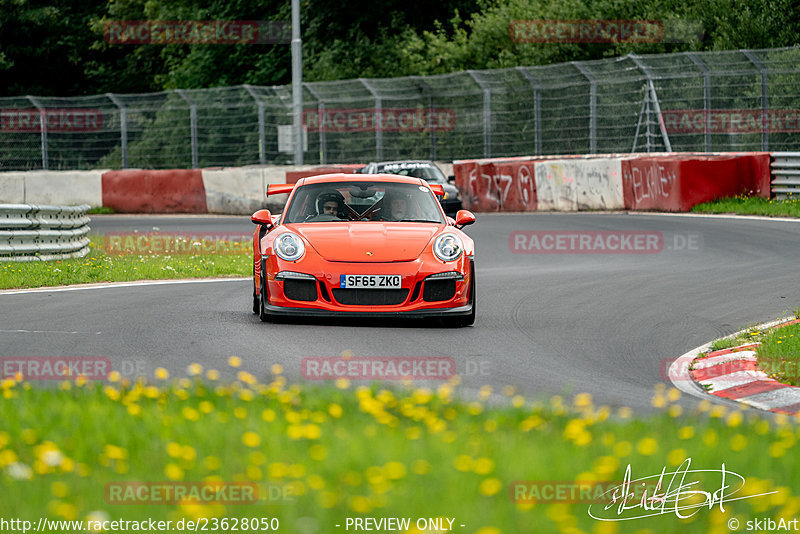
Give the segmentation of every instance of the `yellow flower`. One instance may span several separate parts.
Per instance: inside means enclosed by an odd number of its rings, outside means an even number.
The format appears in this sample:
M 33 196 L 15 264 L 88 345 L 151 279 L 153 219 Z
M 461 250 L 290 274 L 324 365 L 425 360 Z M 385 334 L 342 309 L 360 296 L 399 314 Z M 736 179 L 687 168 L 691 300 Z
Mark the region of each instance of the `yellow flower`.
M 279 364 L 274 364 L 271 366 L 271 370 L 272 374 L 279 375 L 283 373 L 283 366 Z
M 694 436 L 695 432 L 693 426 L 684 426 L 679 429 L 678 434 L 679 439 L 684 440 L 690 439 Z
M 641 454 L 647 456 L 651 455 L 658 450 L 658 446 L 657 442 L 654 438 L 648 437 L 640 440 L 637 444 L 637 451 Z
M 730 442 L 730 446 L 731 450 L 738 452 L 739 451 L 744 450 L 747 445 L 747 438 L 741 434 L 737 434 L 731 438 Z
M 236 356 L 233 356 L 229 357 L 228 362 L 229 366 L 236 368 L 240 367 L 242 363 L 242 359 L 240 357 Z
M 405 477 L 407 471 L 405 466 L 403 463 L 396 461 L 392 461 L 387 463 L 384 467 L 384 471 L 387 477 L 391 480 L 397 480 Z
M 678 448 L 679 449 L 674 449 L 668 453 L 667 457 L 667 461 L 668 461 L 670 465 L 679 465 L 687 458 L 687 454 L 684 449 Z
M 257 433 L 252 431 L 247 431 L 249 432 L 244 433 L 242 437 L 242 441 L 246 446 L 251 447 L 256 447 L 260 445 L 261 441 L 260 437 Z
M 338 404 L 332 403 L 334 404 L 330 404 L 328 408 L 328 412 L 331 416 L 335 418 L 339 418 L 342 416 L 343 412 L 342 407 Z
M 165 380 L 169 378 L 169 373 L 166 369 L 162 367 L 159 367 L 155 369 L 154 373 L 155 377 L 161 380 Z
M 211 369 L 206 372 L 206 377 L 210 380 L 218 380 L 219 378 L 219 373 L 217 370 Z
M 483 475 L 489 474 L 494 468 L 494 462 L 489 458 L 483 457 L 475 460 L 473 464 L 473 470 L 476 474 Z
M 184 470 L 175 464 L 171 463 L 166 466 L 165 471 L 166 476 L 171 480 L 182 480 L 184 475 Z
M 500 480 L 496 478 L 487 478 L 482 481 L 479 487 L 479 490 L 482 495 L 488 496 L 492 496 L 498 493 L 502 488 L 502 484 Z
M 203 369 L 202 365 L 197 363 L 192 363 L 188 366 L 187 371 L 190 376 L 196 376 L 201 374 L 203 370 Z

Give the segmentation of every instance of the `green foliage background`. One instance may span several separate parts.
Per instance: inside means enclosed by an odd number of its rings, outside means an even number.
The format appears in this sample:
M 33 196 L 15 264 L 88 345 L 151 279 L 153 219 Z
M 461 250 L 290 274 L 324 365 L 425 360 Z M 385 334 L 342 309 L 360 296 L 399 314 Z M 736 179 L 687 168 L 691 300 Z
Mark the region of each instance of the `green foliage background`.
M 342 3 L 331 0 L 305 0 L 301 3 L 304 56 L 304 78 L 308 81 L 446 73 L 454 71 L 543 64 L 623 55 L 629 52 L 644 53 L 778 47 L 796 45 L 800 34 L 800 15 L 793 0 L 644 0 L 636 3 L 618 0 L 579 1 L 575 0 L 447 0 L 433 3 L 422 0 L 389 0 L 379 3 L 356 0 Z M 83 2 L 57 0 L 44 4 L 22 0 L 0 0 L 0 97 L 24 94 L 66 96 L 111 92 L 124 93 L 239 85 L 278 85 L 290 82 L 290 51 L 287 45 L 110 45 L 103 40 L 103 23 L 114 20 L 290 20 L 290 3 L 271 0 L 196 1 L 90 0 Z M 508 30 L 509 21 L 523 19 L 640 19 L 696 21 L 702 23 L 704 38 L 688 43 L 615 44 L 536 44 L 512 42 Z

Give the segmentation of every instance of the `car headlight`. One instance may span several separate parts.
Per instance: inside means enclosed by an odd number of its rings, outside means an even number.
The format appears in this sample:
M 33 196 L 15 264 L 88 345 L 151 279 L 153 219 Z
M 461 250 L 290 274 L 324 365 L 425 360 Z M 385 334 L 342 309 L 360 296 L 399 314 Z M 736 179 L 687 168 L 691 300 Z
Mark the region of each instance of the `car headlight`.
M 306 250 L 303 242 L 300 237 L 295 234 L 287 232 L 281 235 L 275 240 L 274 247 L 276 253 L 278 257 L 286 261 L 295 261 L 301 258 Z
M 446 262 L 455 260 L 460 257 L 463 251 L 463 245 L 460 238 L 456 235 L 451 233 L 446 233 L 439 236 L 434 242 L 433 248 L 434 252 L 439 259 Z

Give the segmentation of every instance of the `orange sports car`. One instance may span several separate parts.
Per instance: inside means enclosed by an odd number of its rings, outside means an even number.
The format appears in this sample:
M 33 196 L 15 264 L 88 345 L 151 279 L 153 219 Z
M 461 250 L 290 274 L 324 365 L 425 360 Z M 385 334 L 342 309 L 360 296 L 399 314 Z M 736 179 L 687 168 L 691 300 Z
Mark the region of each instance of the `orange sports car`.
M 258 226 L 254 232 L 253 311 L 264 321 L 279 317 L 310 317 L 321 316 L 438 318 L 453 326 L 466 326 L 474 323 L 476 315 L 474 242 L 460 229 L 476 220 L 467 210 L 458 211 L 455 220 L 445 215 L 435 195 L 443 195 L 442 187 L 419 178 L 394 175 L 359 175 L 331 174 L 300 179 L 296 184 L 269 185 L 267 195 L 289 193 L 289 198 L 282 214 L 274 216 L 267 210 L 258 210 L 250 219 Z

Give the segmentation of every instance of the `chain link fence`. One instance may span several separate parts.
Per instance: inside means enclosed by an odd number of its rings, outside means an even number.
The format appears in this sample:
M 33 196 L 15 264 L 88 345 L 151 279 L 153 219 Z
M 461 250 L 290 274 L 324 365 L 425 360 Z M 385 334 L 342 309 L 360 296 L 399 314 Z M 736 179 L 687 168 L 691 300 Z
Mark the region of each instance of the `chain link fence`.
M 304 83 L 304 163 L 343 163 L 412 158 L 443 160 L 499 156 L 677 151 L 716 152 L 754 150 L 797 150 L 800 146 L 800 48 L 650 55 L 532 67 L 460 72 L 446 75 Z M 75 98 L 27 97 L 0 98 L 0 170 L 123 168 L 179 168 L 292 163 L 291 86 L 245 86 L 139 94 L 109 94 Z

